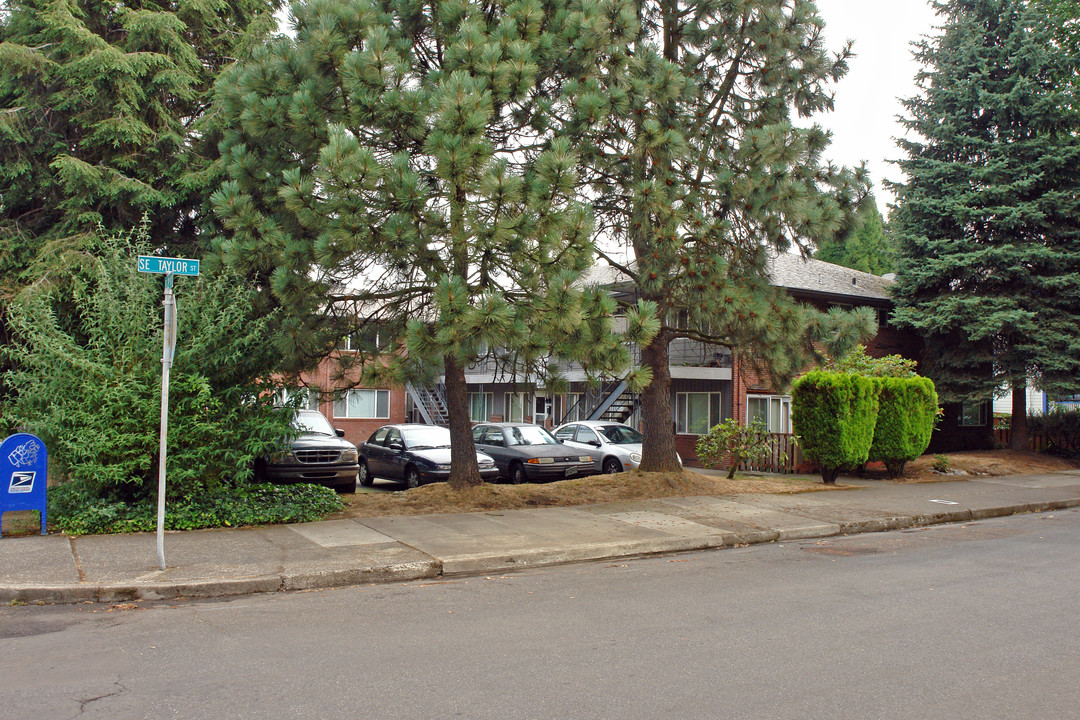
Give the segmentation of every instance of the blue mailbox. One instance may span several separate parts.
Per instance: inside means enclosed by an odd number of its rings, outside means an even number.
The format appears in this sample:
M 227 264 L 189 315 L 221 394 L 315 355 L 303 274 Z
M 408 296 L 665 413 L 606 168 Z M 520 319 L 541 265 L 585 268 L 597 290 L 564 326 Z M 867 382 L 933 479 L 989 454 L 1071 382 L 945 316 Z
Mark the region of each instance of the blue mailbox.
M 47 496 L 46 492 L 47 476 L 47 454 L 45 444 L 38 438 L 30 434 L 20 433 L 8 437 L 0 446 L 0 517 L 4 512 L 23 510 L 39 510 L 41 534 L 46 535 Z

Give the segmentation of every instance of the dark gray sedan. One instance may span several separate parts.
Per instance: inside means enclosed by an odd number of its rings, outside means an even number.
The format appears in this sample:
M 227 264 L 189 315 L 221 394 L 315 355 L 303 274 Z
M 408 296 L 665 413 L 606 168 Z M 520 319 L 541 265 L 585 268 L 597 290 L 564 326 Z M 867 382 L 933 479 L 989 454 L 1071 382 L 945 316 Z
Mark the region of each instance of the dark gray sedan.
M 361 485 L 370 487 L 375 477 L 399 481 L 409 488 L 416 488 L 422 483 L 448 480 L 451 468 L 450 431 L 443 427 L 420 424 L 399 424 L 384 426 L 375 431 L 369 439 L 360 445 L 359 478 Z M 481 478 L 487 481 L 497 478 L 499 473 L 492 458 L 482 453 L 477 453 L 477 461 Z
M 484 423 L 473 427 L 473 436 L 476 448 L 494 459 L 501 476 L 513 483 L 551 481 L 594 474 L 597 452 L 574 448 L 563 444 L 543 428 L 535 424 L 519 423 Z

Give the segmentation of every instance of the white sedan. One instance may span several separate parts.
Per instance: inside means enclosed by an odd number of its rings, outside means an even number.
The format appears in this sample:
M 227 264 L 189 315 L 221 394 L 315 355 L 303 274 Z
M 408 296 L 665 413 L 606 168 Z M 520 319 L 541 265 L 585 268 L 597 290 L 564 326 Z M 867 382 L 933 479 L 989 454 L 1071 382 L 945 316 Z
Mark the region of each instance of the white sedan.
M 625 424 L 601 421 L 577 421 L 562 425 L 554 431 L 555 437 L 566 445 L 601 452 L 596 462 L 596 469 L 604 473 L 616 473 L 628 469 L 636 469 L 641 463 L 641 444 L 644 438 L 640 432 Z

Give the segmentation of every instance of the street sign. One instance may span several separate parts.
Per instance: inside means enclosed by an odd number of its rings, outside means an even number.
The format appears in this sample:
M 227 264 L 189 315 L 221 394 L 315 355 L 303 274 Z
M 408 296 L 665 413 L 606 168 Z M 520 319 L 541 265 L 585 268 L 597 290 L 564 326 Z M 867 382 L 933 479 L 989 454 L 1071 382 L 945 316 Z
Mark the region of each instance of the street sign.
M 46 534 L 47 498 L 46 494 L 47 474 L 47 453 L 44 443 L 38 438 L 29 434 L 21 433 L 10 436 L 0 444 L 0 516 L 3 512 L 22 510 L 38 510 L 40 517 L 41 535 Z
M 188 276 L 199 276 L 199 260 L 150 256 L 138 256 L 138 271 L 147 273 L 168 274 Z
M 177 331 L 176 304 L 173 292 L 173 281 L 176 276 L 199 276 L 199 260 L 150 256 L 138 256 L 137 271 L 147 273 L 165 274 L 164 293 L 164 328 L 162 362 L 162 376 L 158 492 L 157 525 L 157 550 L 159 567 L 163 572 L 166 567 L 164 553 L 164 535 L 168 417 L 168 400 L 170 372 L 174 357 Z

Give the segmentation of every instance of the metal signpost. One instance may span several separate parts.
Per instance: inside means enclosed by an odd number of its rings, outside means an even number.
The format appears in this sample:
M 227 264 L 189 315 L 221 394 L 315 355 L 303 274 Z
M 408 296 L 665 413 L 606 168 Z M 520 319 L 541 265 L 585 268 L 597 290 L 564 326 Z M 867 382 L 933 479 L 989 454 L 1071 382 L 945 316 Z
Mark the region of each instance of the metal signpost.
M 173 294 L 173 283 L 175 275 L 195 276 L 199 274 L 199 260 L 147 256 L 138 256 L 138 272 L 165 274 L 164 304 L 164 335 L 163 344 L 159 463 L 157 525 L 157 552 L 159 568 L 165 571 L 164 544 L 164 528 L 166 481 L 167 423 L 168 415 L 168 395 L 170 372 L 175 349 L 177 325 L 175 298 Z

